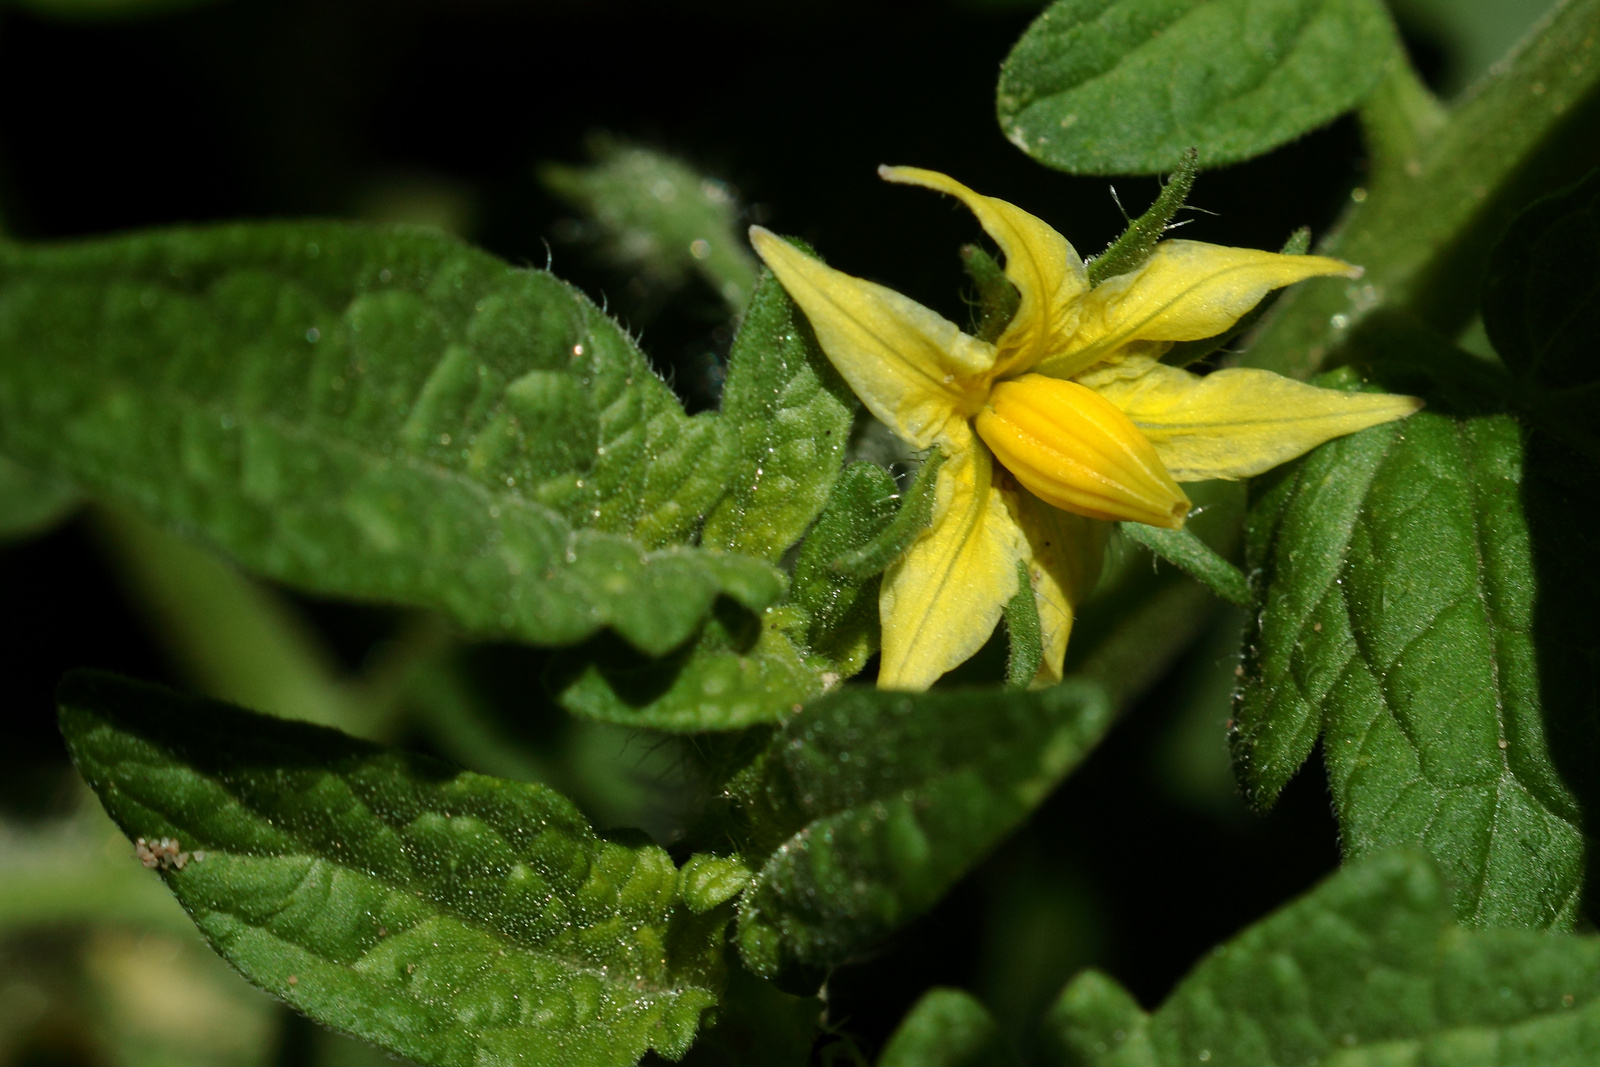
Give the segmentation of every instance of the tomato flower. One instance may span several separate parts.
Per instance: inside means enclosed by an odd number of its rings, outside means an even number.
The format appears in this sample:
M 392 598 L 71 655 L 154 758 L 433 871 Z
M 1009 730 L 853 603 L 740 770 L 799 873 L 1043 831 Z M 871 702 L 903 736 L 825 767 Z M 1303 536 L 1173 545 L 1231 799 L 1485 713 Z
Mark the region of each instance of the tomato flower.
M 1039 682 L 1058 681 L 1075 608 L 1097 577 L 1106 519 L 1181 528 L 1190 506 L 1179 482 L 1249 478 L 1335 437 L 1406 416 L 1421 406 L 1415 398 L 1322 389 L 1262 370 L 1235 368 L 1200 376 L 1159 362 L 1173 342 L 1213 337 L 1228 329 L 1270 290 L 1318 275 L 1359 276 L 1359 269 L 1327 257 L 1286 255 L 1179 240 L 1161 242 L 1143 266 L 1091 286 L 1083 261 L 1063 237 L 1040 219 L 933 171 L 883 167 L 883 179 L 948 192 L 968 207 L 1005 256 L 1005 274 L 1021 296 L 1013 320 L 993 344 L 969 335 L 938 314 L 899 293 L 830 268 L 760 226 L 751 228 L 752 245 L 810 320 L 823 351 L 871 412 L 910 446 L 943 451 L 932 524 L 885 573 L 881 588 L 882 657 L 878 683 L 883 688 L 921 690 L 981 648 L 1023 581 L 1031 582 L 1045 648 Z

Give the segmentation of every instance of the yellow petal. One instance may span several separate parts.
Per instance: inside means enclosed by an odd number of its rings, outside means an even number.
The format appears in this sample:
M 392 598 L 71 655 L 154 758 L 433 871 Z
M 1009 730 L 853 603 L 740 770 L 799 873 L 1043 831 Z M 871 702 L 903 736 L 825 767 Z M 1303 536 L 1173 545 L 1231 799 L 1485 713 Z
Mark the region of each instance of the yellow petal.
M 1077 379 L 1119 407 L 1152 443 L 1167 469 L 1177 481 L 1242 478 L 1256 475 L 1302 454 L 1327 440 L 1409 415 L 1423 406 L 1420 400 L 1405 396 L 1323 389 L 1263 370 L 1240 368 L 1218 370 L 1203 377 L 1140 357 L 1093 371 Z
M 923 186 L 955 196 L 970 210 L 1004 253 L 1006 275 L 1018 289 L 1022 300 L 1011 323 L 998 341 L 997 374 L 1018 374 L 1065 345 L 1078 328 L 1078 300 L 1089 288 L 1084 264 L 1069 242 L 1045 222 L 1005 201 L 984 196 L 942 174 L 917 168 L 880 166 L 879 173 L 886 181 Z
M 1017 518 L 1033 555 L 1029 569 L 1041 626 L 1043 657 L 1034 685 L 1059 683 L 1062 679 L 1064 656 L 1078 605 L 1092 592 L 1099 578 L 1110 524 L 1053 508 L 1025 490 L 1019 489 L 1011 497 Z
M 891 290 L 832 269 L 765 229 L 752 226 L 749 236 L 755 249 L 808 318 L 825 353 L 867 408 L 901 437 L 920 449 L 946 439 L 954 427 L 961 426 L 981 399 L 984 375 L 994 362 L 994 348 L 965 334 L 942 316 Z
M 968 445 L 950 456 L 939 472 L 934 517 L 929 530 L 885 572 L 881 588 L 882 654 L 878 685 L 885 689 L 924 690 L 948 670 L 969 658 L 986 642 L 1018 584 L 1017 562 L 1028 554 L 1025 540 L 992 478 L 992 458 L 968 433 Z
M 1085 295 L 1079 330 L 1066 346 L 1036 367 L 1040 372 L 1068 378 L 1116 354 L 1128 342 L 1197 340 L 1221 334 L 1255 306 L 1270 290 L 1323 274 L 1358 277 L 1361 270 L 1339 260 L 1318 256 L 1294 256 L 1173 239 L 1158 245 L 1150 260 L 1136 271 L 1109 279 Z
M 976 421 L 976 430 L 1001 463 L 1025 488 L 1055 507 L 1096 519 L 1127 520 L 1180 529 L 1191 504 L 1169 475 L 1151 442 L 1116 406 L 1081 384 L 1034 374 L 996 384 Z

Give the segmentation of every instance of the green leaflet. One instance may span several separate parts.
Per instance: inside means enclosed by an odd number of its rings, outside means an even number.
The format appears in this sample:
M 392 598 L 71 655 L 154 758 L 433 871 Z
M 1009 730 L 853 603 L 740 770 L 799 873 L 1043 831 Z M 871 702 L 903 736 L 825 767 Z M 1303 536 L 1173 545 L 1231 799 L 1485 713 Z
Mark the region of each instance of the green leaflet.
M 823 690 L 820 667 L 810 662 L 792 634 L 797 618 L 793 610 L 775 607 L 757 618 L 730 605 L 719 605 L 695 641 L 660 658 L 644 658 L 616 641 L 602 637 L 553 660 L 545 683 L 569 712 L 597 720 L 672 732 L 731 730 L 778 719 Z
M 62 520 L 77 507 L 82 500 L 76 490 L 56 479 L 37 474 L 0 456 L 0 542 L 42 533 Z
M 819 348 L 808 321 L 769 272 L 763 271 L 731 351 L 721 410 L 736 441 L 736 457 L 728 468 L 729 492 L 707 517 L 702 535 L 703 545 L 777 561 L 800 537 L 821 510 L 838 475 L 856 404 L 855 398 Z
M 736 311 L 750 299 L 757 277 L 757 265 L 736 225 L 740 210 L 727 184 L 702 175 L 676 157 L 604 136 L 591 137 L 589 147 L 594 163 L 586 167 L 546 166 L 539 172 L 544 185 L 554 193 L 592 216 L 606 234 L 609 257 L 671 286 L 679 285 L 692 273 L 697 274 Z
M 1217 949 L 1189 974 L 1160 1008 L 1148 1016 L 1119 984 L 1095 971 L 1084 972 L 1065 988 L 1046 1022 L 1062 1062 L 1080 1067 L 1266 1067 L 1399 1065 L 1437 1067 L 1580 1067 L 1600 1061 L 1600 939 L 1526 930 L 1470 931 L 1452 922 L 1449 890 L 1439 872 L 1423 858 L 1401 851 L 1352 865 Z
M 1600 171 L 1596 171 L 1572 188 L 1534 203 L 1515 220 L 1490 259 L 1483 297 L 1483 323 L 1497 353 L 1511 373 L 1530 384 L 1558 391 L 1600 382 L 1600 361 L 1594 352 L 1595 338 L 1600 335 Z
M 693 1040 L 702 1012 L 717 1001 L 727 907 L 698 912 L 687 901 L 710 902 L 704 888 L 684 896 L 684 877 L 658 846 L 631 846 L 597 837 L 570 803 L 546 788 L 475 775 L 421 756 L 359 742 L 329 729 L 276 720 L 99 673 L 70 674 L 60 689 L 61 725 L 76 766 L 129 837 L 176 838 L 188 862 L 160 873 L 213 946 L 250 980 L 322 1023 L 431 1066 L 518 1062 L 576 1065 L 633 1064 L 647 1049 L 678 1058 Z
M 20 460 L 67 475 L 90 491 L 128 501 L 167 525 L 200 534 L 258 572 L 314 591 L 436 608 L 472 630 L 550 644 L 573 643 L 608 625 L 644 651 L 664 652 L 688 638 L 720 593 L 758 610 L 780 593 L 781 578 L 759 561 L 682 546 L 722 495 L 732 442 L 716 415 L 689 417 L 623 332 L 582 296 L 547 273 L 521 270 L 437 233 L 331 224 L 262 224 L 161 232 L 53 247 L 0 246 L 0 447 Z
M 836 683 L 859 672 L 878 646 L 877 575 L 842 573 L 830 564 L 842 554 L 853 552 L 891 526 L 899 505 L 895 484 L 889 473 L 871 463 L 856 463 L 836 480 L 826 508 L 812 527 L 798 555 L 787 605 L 768 609 L 759 619 L 728 604 L 717 607 L 694 643 L 657 659 L 642 659 L 616 641 L 602 637 L 555 659 L 545 682 L 570 712 L 601 720 L 674 732 L 739 729 L 759 723 L 779 721 Z
M 1040 802 L 1097 741 L 1110 722 L 1110 705 L 1098 686 L 1071 681 L 1033 693 L 1010 690 L 938 690 L 917 694 L 848 688 L 817 700 L 786 722 L 762 756 L 729 784 L 746 856 L 767 856 L 740 902 L 738 945 L 745 961 L 755 972 L 798 985 L 871 946 L 926 909 Z
M 1396 49 L 1394 31 L 1383 8 L 1372 0 L 1056 0 L 1028 29 L 1005 61 L 997 90 L 997 114 L 1006 136 L 1027 154 L 1052 167 L 1085 174 L 1156 173 L 1177 169 L 1186 150 L 1196 146 L 1202 167 L 1213 167 L 1254 157 L 1322 125 L 1358 104 L 1375 86 Z
M 733 348 L 721 412 L 734 443 L 727 474 L 732 484 L 705 521 L 702 544 L 777 560 L 817 521 L 798 557 L 789 608 L 772 608 L 757 619 L 728 605 L 715 611 L 693 643 L 659 658 L 642 659 L 604 637 L 555 660 L 546 682 L 570 712 L 602 720 L 675 732 L 736 729 L 781 718 L 840 678 L 856 673 L 877 645 L 875 602 L 859 596 L 867 580 L 825 572 L 819 551 L 829 559 L 856 548 L 885 526 L 897 495 L 887 473 L 860 463 L 841 481 L 838 470 L 849 433 L 855 400 L 819 349 L 809 325 L 771 274 L 764 271 Z
M 959 990 L 935 988 L 923 995 L 893 1033 L 877 1062 L 877 1067 L 1006 1067 L 1016 1062 L 1015 1056 L 1007 1046 L 988 1010 L 972 996 Z
M 1586 850 L 1580 808 L 1568 785 L 1578 780 L 1551 756 L 1581 765 L 1592 746 L 1583 733 L 1594 699 L 1581 679 L 1595 647 L 1591 604 L 1561 615 L 1559 606 L 1592 591 L 1593 579 L 1580 572 L 1584 541 L 1551 540 L 1572 524 L 1572 488 L 1546 489 L 1528 465 L 1521 429 L 1507 416 L 1461 418 L 1427 412 L 1329 443 L 1295 466 L 1252 505 L 1245 552 L 1255 597 L 1232 744 L 1242 784 L 1255 805 L 1269 805 L 1321 735 L 1346 853 L 1354 858 L 1395 845 L 1420 845 L 1439 861 L 1456 890 L 1457 916 L 1474 925 L 1570 926 L 1577 906 Z M 1540 628 L 1552 637 L 1543 662 L 1534 654 Z M 1558 676 L 1558 649 L 1570 649 L 1566 682 Z M 1548 521 L 1530 545 L 1530 517 Z M 1547 726 L 1545 710 L 1560 708 L 1561 720 Z

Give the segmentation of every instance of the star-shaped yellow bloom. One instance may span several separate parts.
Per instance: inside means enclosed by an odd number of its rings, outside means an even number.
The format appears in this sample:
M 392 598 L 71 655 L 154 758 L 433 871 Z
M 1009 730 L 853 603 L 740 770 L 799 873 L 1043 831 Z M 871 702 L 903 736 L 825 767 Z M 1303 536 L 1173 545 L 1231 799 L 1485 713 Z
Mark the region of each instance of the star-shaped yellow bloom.
M 882 633 L 881 688 L 921 690 L 982 647 L 1026 574 L 1039 611 L 1045 652 L 1040 681 L 1059 680 L 1075 607 L 1098 576 L 1105 520 L 1130 520 L 1178 529 L 1191 506 L 1177 482 L 1251 477 L 1333 438 L 1408 415 L 1421 405 L 1415 398 L 1321 389 L 1258 369 L 1223 369 L 1202 377 L 1158 362 L 1172 342 L 1212 337 L 1224 332 L 1271 290 L 1317 275 L 1359 276 L 1359 269 L 1325 256 L 1292 256 L 1178 240 L 1162 242 L 1141 267 L 1091 287 L 1084 264 L 1067 240 L 1040 219 L 932 171 L 883 167 L 881 177 L 953 194 L 970 209 L 1004 254 L 1006 275 L 1021 296 L 1013 321 L 993 344 L 970 336 L 940 315 L 896 292 L 830 268 L 759 226 L 751 229 L 753 246 L 808 317 L 825 353 L 870 411 L 909 445 L 943 451 L 932 525 L 885 573 L 880 594 Z

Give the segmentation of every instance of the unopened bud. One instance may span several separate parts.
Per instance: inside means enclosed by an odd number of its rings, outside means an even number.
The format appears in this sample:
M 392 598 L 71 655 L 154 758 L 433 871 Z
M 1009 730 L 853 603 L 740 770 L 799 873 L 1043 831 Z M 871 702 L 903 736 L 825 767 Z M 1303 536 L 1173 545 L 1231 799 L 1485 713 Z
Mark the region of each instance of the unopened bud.
M 997 384 L 975 422 L 978 433 L 1003 465 L 1032 493 L 1055 507 L 1092 518 L 1138 522 L 1174 529 L 1181 528 L 1191 504 L 1169 474 L 1149 440 L 1120 409 L 1086 386 L 1037 374 Z

